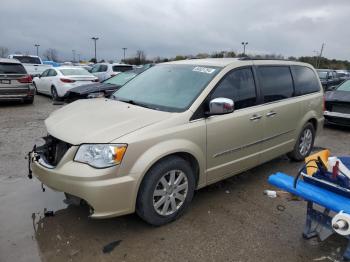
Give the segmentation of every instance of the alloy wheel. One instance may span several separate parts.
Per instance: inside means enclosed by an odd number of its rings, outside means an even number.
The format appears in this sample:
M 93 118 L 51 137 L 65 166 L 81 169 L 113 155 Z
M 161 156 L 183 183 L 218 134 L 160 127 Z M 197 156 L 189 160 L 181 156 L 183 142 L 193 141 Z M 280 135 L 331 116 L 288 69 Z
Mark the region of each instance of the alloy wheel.
M 167 216 L 173 214 L 178 211 L 185 202 L 188 191 L 188 182 L 187 177 L 183 171 L 179 170 L 171 170 L 164 174 L 159 180 L 157 184 L 153 193 L 153 206 L 155 210 L 159 215 L 163 216 Z
M 302 156 L 306 156 L 310 149 L 312 145 L 313 137 L 312 131 L 308 128 L 304 130 L 301 137 L 300 136 L 299 147 L 299 151 Z

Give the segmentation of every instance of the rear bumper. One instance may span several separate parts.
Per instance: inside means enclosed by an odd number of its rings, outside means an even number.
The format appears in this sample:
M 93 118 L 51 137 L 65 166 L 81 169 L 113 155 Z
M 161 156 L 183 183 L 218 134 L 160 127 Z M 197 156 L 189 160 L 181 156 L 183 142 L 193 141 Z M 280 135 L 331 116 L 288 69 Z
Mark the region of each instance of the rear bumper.
M 67 160 L 67 157 L 74 156 L 75 150 L 69 150 L 58 166 L 56 167 L 45 166 L 40 160 L 35 160 L 35 153 L 30 153 L 30 165 L 34 176 L 40 180 L 44 184 L 54 190 L 64 192 L 82 199 L 86 201 L 92 208 L 91 218 L 105 218 L 118 216 L 134 212 L 135 208 L 135 199 L 137 192 L 137 183 L 135 176 L 127 175 L 118 177 L 116 167 L 101 169 L 95 169 L 87 165 L 75 162 L 71 160 Z
M 35 91 L 34 87 L 31 85 L 29 85 L 25 87 L 1 88 L 0 89 L 0 101 L 20 101 L 32 99 L 34 97 Z
M 66 103 L 70 103 L 80 99 L 86 99 L 88 94 L 81 94 L 73 92 L 68 91 L 63 98 Z
M 324 118 L 325 116 L 326 123 L 338 125 L 345 126 L 350 126 L 350 114 L 334 112 L 326 111 L 324 113 Z

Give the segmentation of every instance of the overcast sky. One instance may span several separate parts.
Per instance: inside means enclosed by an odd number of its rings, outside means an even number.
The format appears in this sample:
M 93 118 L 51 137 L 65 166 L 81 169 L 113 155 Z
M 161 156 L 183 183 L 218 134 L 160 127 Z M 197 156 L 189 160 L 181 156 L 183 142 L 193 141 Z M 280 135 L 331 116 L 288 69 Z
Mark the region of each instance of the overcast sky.
M 91 0 L 1 0 L 0 31 L 0 46 L 8 47 L 11 52 L 19 51 L 35 54 L 34 43 L 40 44 L 40 53 L 49 48 L 57 49 L 60 59 L 72 59 L 72 49 L 77 50 L 81 57 L 90 59 L 93 55 L 93 47 L 92 36 L 98 36 L 97 51 L 98 58 L 119 60 L 122 56 L 122 47 L 128 47 L 127 55 L 134 55 L 137 49 L 144 50 L 149 58 L 157 56 L 170 57 L 180 54 L 196 54 L 202 52 L 211 52 L 223 50 L 242 52 L 242 41 L 248 41 L 247 52 L 256 54 L 263 53 L 291 56 L 314 55 L 314 50 L 319 50 L 322 43 L 326 43 L 324 54 L 327 58 L 350 59 L 350 34 L 349 30 L 350 0 L 205 0 Z

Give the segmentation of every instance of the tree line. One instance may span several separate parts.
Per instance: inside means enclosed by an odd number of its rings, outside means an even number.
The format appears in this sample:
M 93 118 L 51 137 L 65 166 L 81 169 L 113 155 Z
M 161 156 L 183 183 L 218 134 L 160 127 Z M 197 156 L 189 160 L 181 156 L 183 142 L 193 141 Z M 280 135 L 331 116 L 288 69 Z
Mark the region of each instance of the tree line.
M 350 62 L 347 60 L 329 59 L 324 57 L 312 56 L 307 56 L 295 57 L 291 56 L 286 58 L 282 55 L 278 54 L 248 55 L 240 53 L 237 54 L 233 51 L 217 51 L 210 53 L 199 53 L 195 55 L 177 55 L 174 57 L 167 58 L 158 56 L 152 59 L 148 59 L 145 51 L 141 50 L 137 50 L 135 54 L 126 58 L 121 60 L 121 62 L 129 64 L 140 65 L 150 63 L 157 63 L 189 59 L 214 58 L 237 57 L 243 57 L 247 56 L 251 58 L 258 59 L 283 59 L 303 62 L 308 63 L 312 65 L 316 68 L 344 69 L 350 70 Z M 57 62 L 61 61 L 58 54 L 57 50 L 53 48 L 49 48 L 43 52 L 42 57 L 44 60 L 48 60 Z M 9 54 L 9 49 L 6 47 L 0 46 L 0 57 L 3 58 L 7 57 Z M 100 62 L 105 62 L 104 59 L 97 61 L 93 58 L 88 61 L 93 63 Z M 14 52 L 17 54 L 21 54 L 21 52 Z M 113 62 L 112 60 L 108 62 Z

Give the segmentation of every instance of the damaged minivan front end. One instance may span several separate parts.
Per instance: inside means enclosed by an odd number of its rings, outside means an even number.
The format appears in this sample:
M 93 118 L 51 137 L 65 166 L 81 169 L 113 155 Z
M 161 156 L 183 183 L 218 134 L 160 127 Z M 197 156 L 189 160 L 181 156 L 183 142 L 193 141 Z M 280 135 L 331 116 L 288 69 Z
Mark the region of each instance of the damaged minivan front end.
M 127 152 L 128 144 L 124 141 L 120 144 L 118 139 L 141 128 L 160 121 L 168 114 L 155 111 L 154 115 L 148 114 L 148 118 L 142 117 L 141 108 L 133 106 L 120 102 L 103 99 L 97 99 L 93 101 L 88 100 L 75 102 L 54 112 L 45 122 L 49 135 L 43 138 L 43 145 L 35 146 L 29 154 L 29 171 L 45 185 L 57 191 L 63 192 L 67 195 L 83 199 L 91 208 L 91 217 L 96 218 L 112 217 L 134 212 L 135 206 L 134 204 L 137 192 L 137 173 L 127 174 L 120 174 L 119 170 L 124 156 Z M 98 120 L 91 124 L 91 117 Z M 110 121 L 114 118 L 118 121 Z
M 85 201 L 90 207 L 90 216 L 94 218 L 103 218 L 126 214 L 133 211 L 132 202 L 133 204 L 133 196 L 129 193 L 134 191 L 136 184 L 133 176 L 128 176 L 116 177 L 119 166 L 115 165 L 107 168 L 95 168 L 87 164 L 75 161 L 75 156 L 79 150 L 79 146 L 71 145 L 51 136 L 45 137 L 45 144 L 41 146 L 33 148 L 29 155 L 30 167 L 30 174 L 32 173 L 45 185 L 56 191 L 64 192 L 67 196 L 71 196 Z

